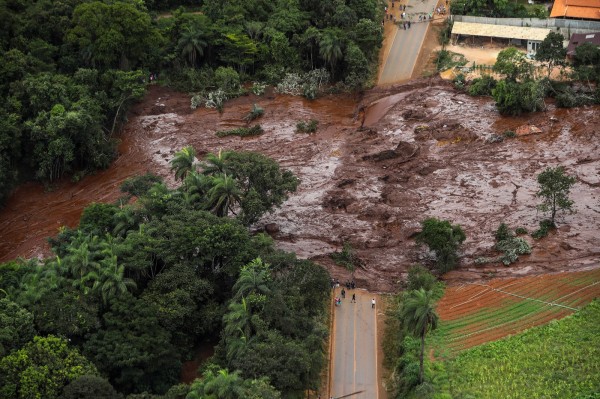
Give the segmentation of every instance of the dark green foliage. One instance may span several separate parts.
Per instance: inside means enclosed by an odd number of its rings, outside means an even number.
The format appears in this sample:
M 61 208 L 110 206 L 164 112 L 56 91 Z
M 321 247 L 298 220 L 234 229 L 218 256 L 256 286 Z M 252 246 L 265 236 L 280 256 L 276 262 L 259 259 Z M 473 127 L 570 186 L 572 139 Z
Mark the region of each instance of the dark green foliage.
M 528 234 L 528 230 L 523 227 L 519 227 L 515 229 L 515 234 L 518 235 Z
M 64 389 L 62 394 L 58 399 L 119 399 L 123 397 L 118 394 L 109 382 L 105 379 L 95 375 L 82 375 L 69 383 Z
M 547 236 L 550 230 L 552 230 L 556 228 L 556 227 L 555 223 L 551 220 L 547 219 L 545 219 L 539 222 L 539 228 L 533 232 L 532 232 L 531 236 L 536 239 L 540 239 Z
M 468 93 L 473 96 L 491 96 L 493 90 L 496 86 L 497 82 L 491 75 L 485 75 L 481 77 L 474 79 L 471 83 L 468 89 Z
M 495 239 L 497 242 L 509 239 L 513 237 L 512 233 L 509 228 L 505 223 L 501 223 L 494 235 Z
M 436 268 L 443 273 L 453 269 L 458 264 L 458 248 L 466 238 L 465 234 L 459 225 L 451 225 L 449 221 L 432 218 L 422 221 L 422 231 L 417 235 L 416 239 L 417 243 L 428 245 L 429 249 L 435 253 L 436 257 Z
M 437 278 L 426 268 L 420 265 L 414 265 L 409 268 L 407 282 L 406 291 L 412 291 L 422 289 L 426 291 L 432 291 L 436 300 L 440 298 L 443 294 L 443 283 L 437 280 Z
M 465 89 L 466 83 L 466 78 L 464 74 L 460 73 L 454 77 L 452 81 L 456 89 L 461 90 Z
M 497 259 L 507 266 L 517 261 L 519 255 L 527 254 L 531 254 L 531 248 L 527 242 L 522 238 L 516 237 L 505 223 L 501 223 L 495 233 L 495 237 L 496 243 L 494 248 L 499 251 L 503 252 L 503 255 Z
M 516 132 L 508 130 L 504 132 L 503 132 L 502 136 L 505 138 L 513 138 L 517 137 L 517 136 Z
M 447 50 L 441 50 L 436 52 L 436 67 L 437 71 L 442 71 L 451 68 L 455 66 L 464 66 L 467 62 L 464 56 L 461 54 L 454 53 Z
M 543 94 L 543 89 L 538 82 L 530 80 L 520 83 L 507 80 L 500 80 L 492 92 L 497 107 L 501 114 L 515 115 L 519 115 L 524 112 L 534 112 L 544 109 Z
M 320 121 L 313 119 L 308 120 L 310 121 L 301 121 L 297 122 L 296 127 L 296 132 L 303 133 L 315 133 L 317 129 L 319 122 Z
M 139 197 L 147 194 L 151 187 L 158 183 L 160 184 L 164 183 L 162 178 L 151 173 L 148 173 L 144 175 L 140 175 L 129 178 L 123 182 L 120 188 L 121 192 L 134 196 Z
M 249 128 L 245 127 L 242 127 L 234 129 L 221 131 L 217 131 L 216 134 L 219 137 L 223 137 L 231 135 L 234 135 L 242 137 L 254 136 L 261 135 L 264 131 L 261 126 L 257 124 Z
M 107 233 L 112 232 L 115 226 L 114 222 L 118 207 L 111 204 L 97 203 L 93 203 L 84 209 L 80 219 L 80 223 L 79 228 L 85 233 L 93 235 L 103 235 Z
M 33 319 L 33 315 L 25 309 L 21 307 L 7 298 L 2 298 L 0 301 L 0 359 L 16 349 L 20 349 L 23 345 L 32 340 L 36 332 L 34 328 Z
M 84 345 L 84 352 L 88 358 L 92 359 L 99 369 L 108 376 L 111 383 L 121 391 L 127 393 L 149 391 L 163 393 L 178 380 L 180 365 L 177 352 L 170 342 L 171 335 L 160 325 L 157 314 L 157 309 L 148 303 L 130 296 L 110 302 L 110 309 L 103 317 L 103 328 L 90 335 Z

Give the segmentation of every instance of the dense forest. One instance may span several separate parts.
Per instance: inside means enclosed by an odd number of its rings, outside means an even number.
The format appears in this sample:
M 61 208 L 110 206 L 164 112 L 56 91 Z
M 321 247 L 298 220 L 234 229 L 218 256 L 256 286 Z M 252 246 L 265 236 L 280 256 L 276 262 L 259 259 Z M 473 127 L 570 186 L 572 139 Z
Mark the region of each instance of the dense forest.
M 317 389 L 325 362 L 325 344 L 328 333 L 327 315 L 330 284 L 329 274 L 319 266 L 274 249 L 272 239 L 264 233 L 251 234 L 248 225 L 283 202 L 298 184 L 296 177 L 262 154 L 229 152 L 210 154 L 199 163 L 191 146 L 177 153 L 171 164 L 180 185 L 171 190 L 155 175 L 136 176 L 122 184 L 123 196 L 113 204 L 93 204 L 84 210 L 78 229 L 65 228 L 50 241 L 54 256 L 44 260 L 17 260 L 0 265 L 0 396 L 5 399 L 30 398 L 172 398 L 301 398 L 307 389 Z M 191 385 L 179 384 L 182 362 L 192 358 L 198 345 L 204 343 L 215 346 L 215 354 L 203 368 L 203 377 Z
M 78 228 L 63 228 L 57 236 L 49 239 L 53 253 L 48 259 L 18 259 L 0 265 L 0 396 L 4 398 L 296 398 L 318 388 L 325 360 L 324 343 L 327 337 L 328 273 L 319 266 L 275 249 L 270 236 L 249 229 L 261 216 L 280 205 L 297 186 L 298 180 L 267 157 L 253 153 L 219 152 L 199 162 L 192 147 L 179 151 L 170 163 L 179 187 L 170 188 L 154 175 L 134 176 L 122 185 L 123 196 L 113 204 L 92 204 L 84 210 Z M 383 6 L 376 0 L 228 0 L 172 1 L 0 0 L 0 96 L 0 202 L 22 181 L 36 179 L 48 185 L 65 177 L 76 181 L 98 169 L 108 167 L 116 154 L 116 143 L 130 107 L 145 94 L 146 86 L 155 81 L 211 99 L 216 91 L 228 98 L 245 93 L 247 81 L 259 86 L 289 84 L 290 76 L 315 80 L 334 91 L 360 90 L 372 82 L 381 43 Z M 179 384 L 182 363 L 194 357 L 199 344 L 214 346 L 214 355 L 201 368 L 202 377 L 190 385 Z M 309 83 L 299 92 L 311 98 L 318 94 Z
M 49 184 L 65 175 L 79 180 L 83 175 L 108 166 L 115 155 L 116 133 L 125 121 L 128 107 L 143 95 L 151 76 L 178 89 L 210 95 L 213 91 L 222 90 L 227 98 L 243 92 L 240 82 L 252 81 L 275 85 L 291 75 L 300 76 L 314 71 L 338 90 L 360 90 L 372 80 L 382 39 L 381 21 L 383 8 L 377 0 L 259 0 L 238 1 L 224 0 L 146 2 L 139 0 L 122 1 L 48 0 L 0 0 L 0 96 L 4 100 L 0 106 L 0 201 L 7 196 L 17 182 L 35 178 Z M 193 6 L 194 12 L 187 12 L 180 6 Z M 305 90 L 313 97 L 315 93 L 309 85 Z

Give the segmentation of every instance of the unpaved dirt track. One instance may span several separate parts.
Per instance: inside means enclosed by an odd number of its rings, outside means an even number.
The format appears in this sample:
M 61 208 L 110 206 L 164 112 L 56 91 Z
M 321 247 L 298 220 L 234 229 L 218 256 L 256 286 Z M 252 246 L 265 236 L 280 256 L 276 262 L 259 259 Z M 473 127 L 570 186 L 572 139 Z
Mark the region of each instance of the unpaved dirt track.
M 379 399 L 378 392 L 379 377 L 377 372 L 378 368 L 377 343 L 377 315 L 379 302 L 377 297 L 375 310 L 371 306 L 371 299 L 373 295 L 361 290 L 347 290 L 346 298 L 342 300 L 342 306 L 335 306 L 333 337 L 333 357 L 330 395 L 337 398 L 352 394 L 349 398 L 356 399 Z M 353 292 L 356 296 L 356 303 L 350 302 Z M 334 296 L 340 296 L 341 289 L 337 288 Z
M 251 95 L 227 102 L 223 115 L 208 109 L 189 110 L 189 96 L 153 85 L 144 101 L 136 106 L 123 133 L 119 159 L 107 170 L 85 178 L 77 184 L 64 180 L 52 192 L 45 192 L 40 185 L 30 184 L 19 187 L 0 214 L 0 260 L 49 254 L 45 238 L 56 233 L 61 225 L 76 227 L 82 208 L 93 201 L 111 201 L 119 196 L 118 187 L 126 177 L 151 171 L 173 182 L 168 163 L 176 151 L 193 144 L 200 156 L 220 149 L 257 151 L 273 158 L 300 178 L 301 184 L 280 209 L 262 219 L 255 229 L 274 222 L 280 229 L 274 236 L 278 247 L 322 264 L 343 282 L 350 272 L 334 264 L 328 254 L 341 249 L 344 241 L 350 242 L 364 264 L 353 273 L 358 287 L 387 293 L 397 289 L 410 265 L 425 260 L 413 237 L 423 219 L 433 216 L 448 219 L 463 226 L 468 240 L 463 244 L 459 269 L 443 276 L 451 282 L 589 268 L 600 261 L 600 106 L 563 110 L 549 104 L 548 111 L 513 118 L 499 116 L 491 99 L 470 97 L 440 79 L 426 79 L 366 92 L 361 102 L 366 108 L 365 129 L 360 129 L 359 98 L 343 95 L 329 96 L 313 101 L 270 93 L 262 98 Z M 536 209 L 536 177 L 545 167 L 562 165 L 579 179 L 571 191 L 577 213 L 559 216 L 559 229 L 543 240 L 528 239 L 534 251 L 509 267 L 499 264 L 477 265 L 473 262 L 480 256 L 493 256 L 493 232 L 501 222 L 534 230 L 543 216 Z M 265 115 L 258 120 L 266 134 L 252 138 L 216 137 L 215 131 L 244 125 L 241 119 L 255 103 L 265 108 Z M 487 138 L 529 123 L 541 128 L 540 134 L 488 144 Z M 295 133 L 295 122 L 312 118 L 320 121 L 317 133 L 312 135 Z

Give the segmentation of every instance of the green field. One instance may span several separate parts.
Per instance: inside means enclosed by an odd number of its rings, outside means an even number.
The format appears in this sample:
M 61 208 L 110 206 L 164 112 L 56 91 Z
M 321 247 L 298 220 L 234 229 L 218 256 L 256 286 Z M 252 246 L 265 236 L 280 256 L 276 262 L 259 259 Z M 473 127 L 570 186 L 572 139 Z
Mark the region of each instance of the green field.
M 430 363 L 430 376 L 436 392 L 433 397 L 439 399 L 459 398 L 486 399 L 532 399 L 536 398 L 581 399 L 600 398 L 600 300 L 597 299 L 582 310 L 559 321 L 553 321 L 546 325 L 533 328 L 521 334 L 497 341 L 485 344 L 463 352 L 451 360 Z

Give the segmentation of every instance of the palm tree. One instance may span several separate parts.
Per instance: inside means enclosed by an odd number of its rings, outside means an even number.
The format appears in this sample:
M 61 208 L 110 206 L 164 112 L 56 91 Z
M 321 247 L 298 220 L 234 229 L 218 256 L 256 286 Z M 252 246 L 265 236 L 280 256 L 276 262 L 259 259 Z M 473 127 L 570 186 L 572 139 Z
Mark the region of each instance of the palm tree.
M 330 65 L 331 69 L 332 77 L 335 73 L 335 66 L 338 61 L 342 58 L 343 54 L 342 47 L 343 43 L 338 34 L 335 30 L 328 29 L 323 32 L 320 38 L 319 45 L 319 53 L 324 60 Z
M 218 399 L 239 399 L 245 397 L 245 392 L 243 386 L 243 380 L 240 376 L 238 371 L 231 373 L 225 369 L 220 369 L 216 375 L 212 374 L 211 376 L 205 376 L 204 393 L 209 397 L 213 397 L 211 395 Z
M 136 286 L 135 282 L 131 279 L 124 276 L 125 267 L 122 265 L 118 265 L 116 254 L 112 254 L 101 262 L 101 269 L 96 273 L 90 273 L 89 278 L 95 280 L 93 287 L 93 291 L 100 291 L 104 303 L 106 304 L 110 298 L 127 292 L 128 288 L 135 288 Z
M 234 209 L 235 205 L 241 201 L 241 196 L 242 194 L 235 179 L 226 175 L 213 177 L 211 182 L 212 186 L 208 191 L 208 199 L 207 208 L 220 217 L 227 216 L 230 211 L 235 214 Z
M 270 279 L 270 274 L 269 265 L 262 262 L 261 258 L 256 258 L 241 269 L 240 274 L 233 288 L 236 293 L 233 299 L 237 300 L 243 297 L 248 297 L 251 293 L 256 293 L 265 295 L 271 292 L 268 286 Z
M 418 290 L 411 290 L 404 301 L 401 311 L 401 319 L 406 330 L 414 336 L 421 338 L 419 382 L 422 383 L 424 370 L 423 365 L 424 357 L 425 337 L 428 332 L 436 329 L 438 322 L 438 316 L 435 311 L 434 306 L 433 291 L 425 291 L 422 287 Z
M 203 174 L 208 175 L 224 174 L 231 171 L 228 167 L 227 162 L 232 152 L 228 151 L 222 151 L 221 148 L 217 154 L 210 153 L 206 155 L 205 162 L 202 163 L 202 170 Z
M 178 41 L 177 47 L 183 57 L 187 57 L 188 60 L 191 67 L 195 67 L 197 64 L 197 60 L 204 55 L 204 48 L 207 47 L 207 42 L 203 39 L 204 33 L 198 27 L 190 26 L 189 25 L 184 28 Z
M 228 307 L 229 312 L 224 315 L 223 319 L 225 326 L 224 330 L 226 338 L 235 337 L 239 335 L 243 336 L 249 339 L 252 332 L 252 315 L 251 310 L 246 301 L 243 297 L 240 302 L 232 301 Z
M 239 330 L 239 335 L 237 336 L 231 337 L 226 340 L 226 358 L 230 366 L 232 361 L 232 360 L 236 359 L 243 355 L 253 339 L 251 337 L 250 339 L 243 334 L 243 331 Z
M 171 171 L 175 171 L 175 178 L 178 180 L 184 180 L 188 173 L 192 172 L 195 168 L 194 166 L 196 154 L 194 148 L 190 146 L 186 146 L 180 151 L 175 154 L 174 158 L 170 161 L 171 167 Z
M 183 187 L 187 196 L 183 197 L 186 199 L 186 203 L 191 204 L 201 202 L 207 193 L 211 186 L 212 179 L 210 177 L 195 171 L 191 171 L 193 172 L 188 173 L 184 181 Z

